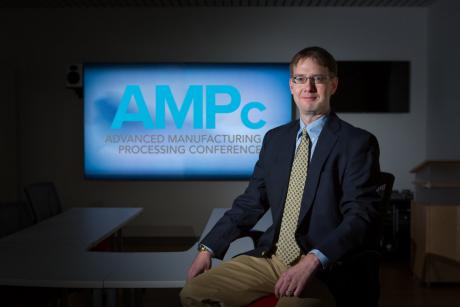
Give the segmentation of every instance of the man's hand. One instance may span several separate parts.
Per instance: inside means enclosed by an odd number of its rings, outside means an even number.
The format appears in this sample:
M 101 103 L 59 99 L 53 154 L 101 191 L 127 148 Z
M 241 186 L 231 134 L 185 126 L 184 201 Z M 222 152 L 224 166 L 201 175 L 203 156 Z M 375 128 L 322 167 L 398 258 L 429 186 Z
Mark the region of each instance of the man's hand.
M 308 281 L 321 264 L 318 258 L 313 254 L 308 254 L 303 256 L 298 263 L 291 267 L 285 272 L 281 275 L 275 286 L 274 292 L 276 297 L 287 296 L 299 296 L 304 289 Z
M 200 251 L 194 260 L 188 271 L 187 276 L 187 281 L 189 281 L 196 276 L 210 269 L 212 264 L 211 260 L 212 256 L 210 252 L 208 251 Z

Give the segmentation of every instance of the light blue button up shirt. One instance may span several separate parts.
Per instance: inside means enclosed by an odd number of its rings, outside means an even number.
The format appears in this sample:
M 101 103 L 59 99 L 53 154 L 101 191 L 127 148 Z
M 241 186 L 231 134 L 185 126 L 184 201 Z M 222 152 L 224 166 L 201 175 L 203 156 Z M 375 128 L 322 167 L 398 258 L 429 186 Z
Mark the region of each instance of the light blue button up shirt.
M 307 132 L 310 139 L 311 144 L 310 149 L 310 161 L 314 153 L 318 139 L 323 128 L 326 122 L 328 115 L 324 115 L 307 125 L 300 119 L 300 128 L 297 134 L 296 151 L 301 141 L 302 130 L 306 127 Z M 316 249 L 314 249 L 309 252 L 317 256 L 321 263 L 324 270 L 328 266 L 329 260 L 322 252 Z
M 296 151 L 300 143 L 301 139 L 302 130 L 306 127 L 311 143 L 310 154 L 310 161 L 313 154 L 320 134 L 324 126 L 327 119 L 327 115 L 324 115 L 319 118 L 313 122 L 307 125 L 304 124 L 302 120 L 298 120 L 300 121 L 300 128 L 297 134 Z

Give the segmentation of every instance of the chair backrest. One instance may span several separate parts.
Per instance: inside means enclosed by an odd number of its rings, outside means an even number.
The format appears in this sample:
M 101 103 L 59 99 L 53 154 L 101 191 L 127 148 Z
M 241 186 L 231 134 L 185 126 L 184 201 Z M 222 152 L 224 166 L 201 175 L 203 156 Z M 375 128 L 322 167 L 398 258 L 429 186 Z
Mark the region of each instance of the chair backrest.
M 32 208 L 36 223 L 42 220 L 53 216 L 57 214 L 62 212 L 62 209 L 58 194 L 54 184 L 51 182 L 43 182 L 29 185 L 25 188 L 25 192 L 28 200 Z
M 27 203 L 23 202 L 8 202 L 4 203 L 0 203 L 0 238 L 6 236 L 29 226 L 34 223 L 34 217 L 31 208 Z
M 380 184 L 377 189 L 377 192 L 381 195 L 382 199 L 382 203 L 385 208 L 390 202 L 393 186 L 395 179 L 394 175 L 390 173 L 385 172 L 381 172 L 380 183 Z
M 384 242 L 383 243 L 384 231 L 384 222 L 387 208 L 389 208 L 391 204 L 391 198 L 395 176 L 390 173 L 385 172 L 381 172 L 380 181 L 379 185 L 376 192 L 380 195 L 382 201 L 379 209 L 381 215 L 381 219 L 379 222 L 378 228 L 379 244 L 378 249 L 382 249 Z

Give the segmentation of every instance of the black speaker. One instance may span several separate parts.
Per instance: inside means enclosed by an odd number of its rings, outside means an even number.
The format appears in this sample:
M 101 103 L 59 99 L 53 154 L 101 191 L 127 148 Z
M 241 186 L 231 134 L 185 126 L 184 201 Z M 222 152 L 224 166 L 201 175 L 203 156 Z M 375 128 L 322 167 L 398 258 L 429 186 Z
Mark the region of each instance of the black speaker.
M 82 88 L 82 65 L 80 64 L 72 64 L 68 66 L 66 76 L 66 87 L 69 88 L 73 88 L 75 89 Z

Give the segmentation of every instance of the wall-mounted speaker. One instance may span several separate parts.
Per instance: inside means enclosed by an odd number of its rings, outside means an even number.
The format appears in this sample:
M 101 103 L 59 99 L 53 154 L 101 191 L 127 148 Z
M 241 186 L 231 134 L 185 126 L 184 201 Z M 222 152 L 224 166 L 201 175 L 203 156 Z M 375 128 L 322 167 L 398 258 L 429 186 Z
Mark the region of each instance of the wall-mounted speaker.
M 72 88 L 76 89 L 78 88 L 82 88 L 82 65 L 80 64 L 72 64 L 68 66 L 66 76 L 66 87 L 68 88 Z

